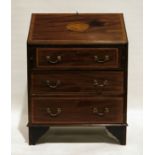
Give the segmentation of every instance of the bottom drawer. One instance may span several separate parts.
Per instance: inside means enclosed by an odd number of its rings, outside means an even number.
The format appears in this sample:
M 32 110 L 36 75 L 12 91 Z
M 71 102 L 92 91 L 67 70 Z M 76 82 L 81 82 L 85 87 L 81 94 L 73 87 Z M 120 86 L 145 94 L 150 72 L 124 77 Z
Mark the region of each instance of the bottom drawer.
M 31 123 L 48 124 L 54 125 L 55 124 L 89 124 L 114 123 L 123 123 L 123 98 L 119 97 L 107 98 L 54 98 L 38 97 L 34 97 L 32 98 L 31 107 Z

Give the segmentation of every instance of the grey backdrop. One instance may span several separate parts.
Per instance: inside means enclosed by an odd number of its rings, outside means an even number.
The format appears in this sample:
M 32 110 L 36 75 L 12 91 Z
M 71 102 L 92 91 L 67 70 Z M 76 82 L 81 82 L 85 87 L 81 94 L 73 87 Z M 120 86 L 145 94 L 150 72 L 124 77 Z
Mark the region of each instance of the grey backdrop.
M 109 155 L 119 155 L 123 154 L 124 155 L 128 154 L 137 155 L 142 155 L 142 0 L 73 0 L 12 0 L 12 155 L 18 155 L 41 154 L 45 154 L 46 150 L 46 155 L 50 154 L 54 155 L 61 154 L 69 155 L 74 154 L 87 154 L 92 155 L 100 154 L 105 152 Z M 40 144 L 34 147 L 29 147 L 27 143 L 28 139 L 27 134 L 28 134 L 26 126 L 27 120 L 27 86 L 26 55 L 26 43 L 30 21 L 31 13 L 36 12 L 47 12 L 49 13 L 56 12 L 60 13 L 67 12 L 75 13 L 77 10 L 79 13 L 88 12 L 97 12 L 101 13 L 116 12 L 120 12 L 124 13 L 126 27 L 128 35 L 129 43 L 129 55 L 128 98 L 128 121 L 129 125 L 128 130 L 128 137 L 127 146 L 123 147 L 118 145 L 107 143 L 64 143 L 50 143 Z M 101 129 L 95 128 L 99 134 L 93 134 L 94 138 L 91 133 L 97 133 L 90 129 L 89 128 L 86 132 L 84 128 L 77 131 L 74 129 L 70 129 L 62 131 L 54 129 L 50 131 L 54 136 L 50 138 L 54 138 L 63 139 L 67 141 L 65 142 L 70 142 L 75 140 L 84 141 L 83 137 L 86 135 L 85 139 L 88 139 L 88 141 L 100 139 L 102 135 Z M 105 137 L 104 141 L 114 141 L 109 139 Z M 43 139 L 48 139 L 49 133 Z M 54 135 L 54 132 L 58 134 L 58 136 Z

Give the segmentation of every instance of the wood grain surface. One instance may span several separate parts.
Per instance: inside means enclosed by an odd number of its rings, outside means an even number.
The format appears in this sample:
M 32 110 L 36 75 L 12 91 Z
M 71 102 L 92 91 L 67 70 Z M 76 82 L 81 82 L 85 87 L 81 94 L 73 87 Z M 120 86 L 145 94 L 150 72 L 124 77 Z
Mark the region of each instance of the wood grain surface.
M 108 95 L 122 95 L 124 92 L 124 76 L 123 72 L 118 72 L 94 71 L 51 71 L 53 72 L 45 73 L 44 72 L 37 74 L 39 73 L 33 73 L 31 77 L 32 81 L 31 82 L 31 93 L 34 94 L 46 95 L 49 94 L 53 96 L 57 94 L 62 95 L 74 95 L 74 96 L 78 95 L 82 95 L 82 96 L 86 94 L 93 95 L 103 95 L 101 96 Z
M 72 14 L 68 13 L 64 14 L 42 14 L 32 14 L 30 28 L 27 43 L 27 59 L 28 81 L 28 106 L 29 120 L 28 124 L 29 130 L 29 144 L 35 144 L 40 136 L 51 126 L 56 125 L 97 125 L 101 124 L 107 127 L 110 132 L 117 137 L 122 145 L 126 144 L 127 109 L 127 87 L 128 65 L 128 43 L 123 16 L 123 14 L 117 13 L 99 14 L 101 13 L 92 14 L 88 13 L 82 14 Z
M 69 124 L 67 123 L 76 124 L 84 124 L 84 123 L 88 124 L 109 123 L 123 123 L 123 98 L 111 98 L 113 97 L 107 98 L 56 98 L 47 98 L 43 97 L 41 98 L 33 98 L 32 101 L 31 105 L 32 109 L 32 123 L 50 124 Z M 50 116 L 48 112 L 47 113 L 47 108 L 50 108 L 52 114 L 57 114 L 57 108 L 60 108 L 61 110 L 60 114 L 56 116 Z M 98 113 L 102 114 L 103 112 L 103 115 L 98 115 L 97 113 L 93 113 L 93 108 L 97 108 L 98 109 Z M 104 108 L 109 108 L 108 112 L 105 111 Z
M 120 14 L 70 14 L 33 14 L 32 16 L 30 32 L 29 31 L 28 43 L 31 44 L 45 44 L 45 45 L 49 44 L 53 45 L 58 44 L 105 44 L 112 43 L 116 44 L 123 43 L 127 43 L 127 38 L 125 30 L 124 23 L 122 16 L 124 15 Z M 67 28 L 68 23 L 78 22 L 85 23 L 89 25 L 89 27 L 86 31 L 82 32 L 78 32 L 70 31 Z

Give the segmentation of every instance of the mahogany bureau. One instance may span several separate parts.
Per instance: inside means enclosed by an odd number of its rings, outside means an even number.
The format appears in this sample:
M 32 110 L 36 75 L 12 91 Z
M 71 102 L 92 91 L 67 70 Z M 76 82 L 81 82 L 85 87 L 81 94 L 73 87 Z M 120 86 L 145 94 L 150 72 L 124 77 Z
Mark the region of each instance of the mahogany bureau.
M 102 125 L 108 129 L 119 141 L 122 146 L 126 144 L 127 109 L 127 72 L 128 50 L 128 43 L 123 16 L 122 14 L 32 14 L 30 28 L 27 43 L 28 87 L 28 102 L 29 120 L 28 124 L 29 132 L 29 144 L 34 145 L 41 136 L 47 131 L 50 126 L 81 125 Z

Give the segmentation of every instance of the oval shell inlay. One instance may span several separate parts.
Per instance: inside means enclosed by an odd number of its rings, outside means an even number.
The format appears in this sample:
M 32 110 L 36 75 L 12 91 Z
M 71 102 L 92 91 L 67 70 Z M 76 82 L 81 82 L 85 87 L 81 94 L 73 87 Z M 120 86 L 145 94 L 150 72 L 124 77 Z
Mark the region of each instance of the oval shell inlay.
M 73 22 L 75 23 L 70 23 L 66 25 L 66 28 L 71 31 L 79 32 L 83 32 L 87 30 L 89 27 L 90 26 L 86 23 L 78 22 Z

